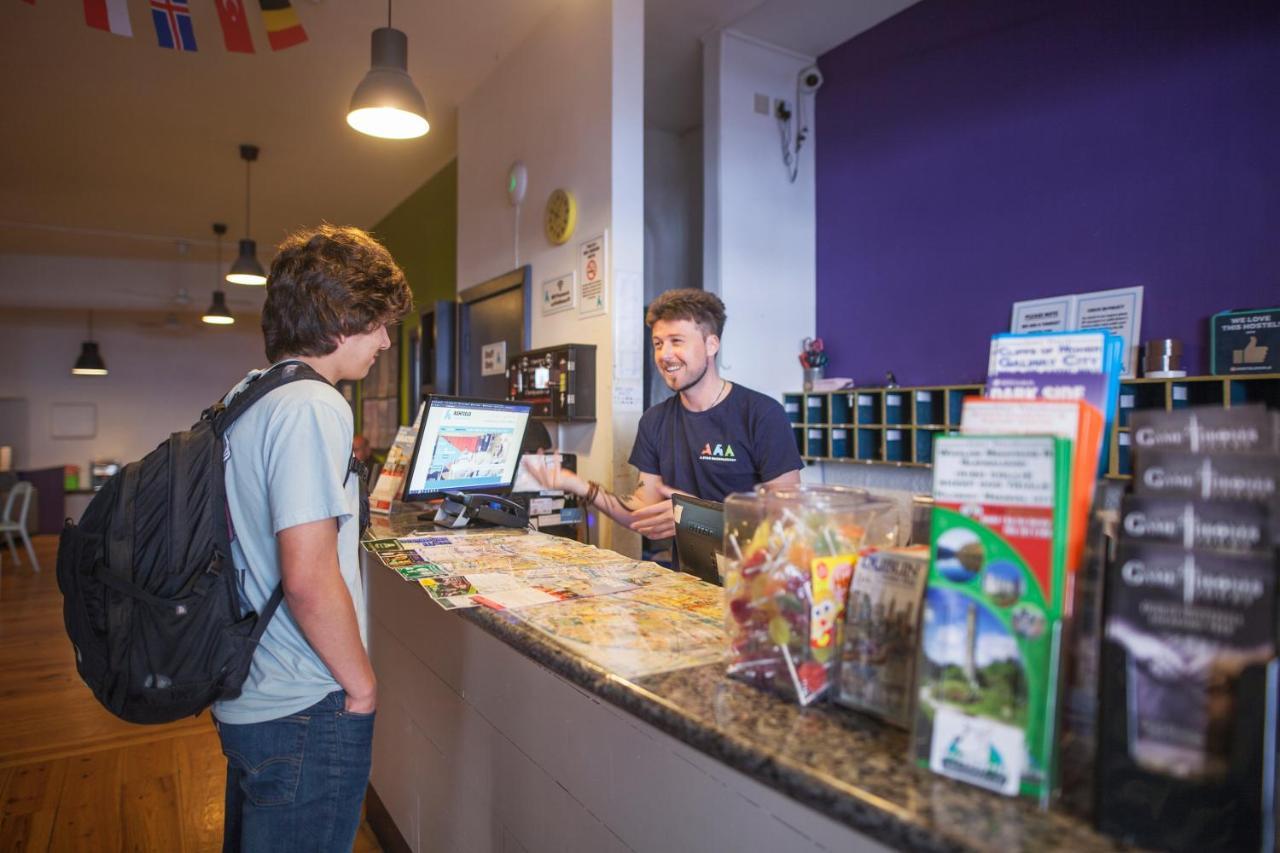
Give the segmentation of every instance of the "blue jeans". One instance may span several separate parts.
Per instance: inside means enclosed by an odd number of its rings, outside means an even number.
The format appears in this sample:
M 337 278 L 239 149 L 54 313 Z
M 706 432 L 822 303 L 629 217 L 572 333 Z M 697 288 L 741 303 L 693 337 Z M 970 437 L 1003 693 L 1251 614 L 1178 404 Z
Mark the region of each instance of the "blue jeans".
M 370 773 L 374 714 L 353 714 L 344 710 L 345 693 L 338 690 L 311 707 L 290 716 L 260 723 L 238 725 L 216 722 L 227 764 L 223 853 L 269 851 L 273 853 L 328 851 L 350 853 L 359 826 L 361 809 Z

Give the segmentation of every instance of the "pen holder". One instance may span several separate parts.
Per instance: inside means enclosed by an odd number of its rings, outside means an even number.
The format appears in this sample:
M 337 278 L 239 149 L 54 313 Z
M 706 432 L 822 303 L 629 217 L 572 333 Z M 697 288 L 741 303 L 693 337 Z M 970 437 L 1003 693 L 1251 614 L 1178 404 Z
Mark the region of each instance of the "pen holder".
M 824 367 L 811 367 L 809 368 L 802 368 L 803 372 L 803 390 L 807 392 L 813 390 L 814 382 L 822 379 L 824 374 Z

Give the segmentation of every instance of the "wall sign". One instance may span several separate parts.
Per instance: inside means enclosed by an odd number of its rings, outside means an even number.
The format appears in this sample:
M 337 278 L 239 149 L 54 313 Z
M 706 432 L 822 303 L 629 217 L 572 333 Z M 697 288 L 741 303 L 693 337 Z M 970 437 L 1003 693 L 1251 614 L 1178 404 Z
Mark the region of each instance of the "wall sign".
M 577 293 L 575 272 L 571 271 L 563 275 L 541 282 L 541 293 L 542 315 L 546 316 L 572 309 L 577 304 Z
M 500 341 L 483 345 L 481 352 L 481 376 L 503 375 L 506 373 L 506 341 Z
M 606 286 L 607 276 L 607 253 L 606 234 L 602 234 L 579 244 L 579 279 L 581 283 L 581 292 L 579 304 L 579 316 L 584 318 L 603 315 L 608 311 Z
M 1144 287 L 1140 286 L 1016 302 L 1013 306 L 1010 331 L 1016 333 L 1051 331 L 1070 331 L 1104 329 L 1121 336 L 1124 340 L 1123 377 L 1130 378 L 1135 375 L 1136 351 L 1139 343 Z

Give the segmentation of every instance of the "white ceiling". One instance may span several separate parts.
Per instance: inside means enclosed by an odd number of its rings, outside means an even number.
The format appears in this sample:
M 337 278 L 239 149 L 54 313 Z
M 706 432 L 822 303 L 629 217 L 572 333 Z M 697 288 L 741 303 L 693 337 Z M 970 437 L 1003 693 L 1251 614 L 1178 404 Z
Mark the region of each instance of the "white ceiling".
M 646 73 L 645 108 L 647 124 L 679 134 L 701 125 L 702 37 L 726 28 L 815 58 L 905 9 L 920 0 L 646 0 Z
M 244 165 L 237 155 L 240 142 L 256 143 L 263 151 L 253 170 L 252 234 L 266 263 L 272 245 L 291 229 L 321 219 L 370 227 L 456 154 L 456 107 L 563 0 L 488 0 L 404 2 L 395 5 L 393 24 L 409 35 L 409 71 L 427 99 L 432 131 L 420 140 L 392 141 L 369 138 L 346 127 L 344 117 L 351 93 L 369 66 L 369 33 L 386 21 L 383 0 L 293 0 L 309 41 L 284 51 L 271 52 L 254 0 L 246 0 L 256 54 L 235 54 L 225 51 L 214 3 L 191 3 L 198 53 L 158 49 L 145 0 L 127 0 L 134 36 L 128 39 L 86 27 L 80 2 L 0 0 L 0 114 L 5 117 L 0 142 L 0 254 L 145 259 L 166 264 L 213 260 L 212 221 L 227 222 L 226 261 L 244 230 Z M 725 26 L 815 56 L 913 3 L 907 0 L 648 0 L 646 8 L 646 111 L 648 124 L 680 133 L 701 124 L 701 37 Z M 70 294 L 32 295 L 27 283 L 0 276 L 0 304 L 65 304 Z M 84 281 L 73 299 L 78 305 L 92 284 Z

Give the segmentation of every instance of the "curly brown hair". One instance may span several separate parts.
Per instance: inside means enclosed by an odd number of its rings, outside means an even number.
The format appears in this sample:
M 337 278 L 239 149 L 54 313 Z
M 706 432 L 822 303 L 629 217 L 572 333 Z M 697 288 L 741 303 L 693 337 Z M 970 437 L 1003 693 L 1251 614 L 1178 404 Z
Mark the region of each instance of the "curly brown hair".
M 646 325 L 652 327 L 657 321 L 690 320 L 702 329 L 704 335 L 714 334 L 721 338 L 726 318 L 725 307 L 722 301 L 714 294 L 700 289 L 686 288 L 668 290 L 659 295 L 650 305 L 646 314 Z
M 381 325 L 400 321 L 412 308 L 412 295 L 403 273 L 384 246 L 360 228 L 323 224 L 294 232 L 280 244 L 268 277 L 267 296 L 261 319 L 267 358 L 273 362 L 289 356 L 324 356 L 337 349 L 339 338 L 369 332 Z

